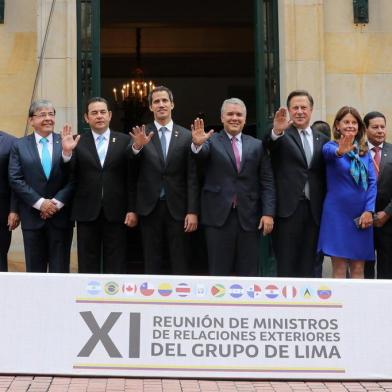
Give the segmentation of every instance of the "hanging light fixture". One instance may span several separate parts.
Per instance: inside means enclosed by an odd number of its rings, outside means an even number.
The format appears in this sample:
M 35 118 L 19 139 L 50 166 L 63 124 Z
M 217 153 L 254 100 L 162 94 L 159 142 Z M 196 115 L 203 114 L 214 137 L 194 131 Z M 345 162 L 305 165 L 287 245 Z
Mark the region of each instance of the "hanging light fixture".
M 124 83 L 120 89 L 113 88 L 113 93 L 115 102 L 121 102 L 126 103 L 130 101 L 134 102 L 138 102 L 141 104 L 148 104 L 147 99 L 149 92 L 155 88 L 154 82 L 150 80 L 148 81 L 144 80 L 144 74 L 143 70 L 141 66 L 141 28 L 136 28 L 136 68 L 133 73 L 133 77 L 130 82 Z

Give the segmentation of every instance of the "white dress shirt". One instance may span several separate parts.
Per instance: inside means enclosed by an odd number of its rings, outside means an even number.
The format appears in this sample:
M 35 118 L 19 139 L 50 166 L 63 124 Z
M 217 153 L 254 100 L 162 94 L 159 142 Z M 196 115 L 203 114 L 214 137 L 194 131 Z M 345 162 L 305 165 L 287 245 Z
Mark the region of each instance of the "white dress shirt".
M 42 160 L 42 154 L 43 144 L 39 142 L 43 137 L 36 132 L 34 132 L 35 139 L 39 155 L 40 161 Z M 53 135 L 51 132 L 46 138 L 48 141 L 47 145 L 49 153 L 51 158 L 53 157 Z M 45 199 L 42 196 L 33 206 L 34 209 L 40 210 L 41 206 Z M 65 204 L 53 198 L 52 200 L 56 203 L 58 209 L 60 210 L 64 205 Z

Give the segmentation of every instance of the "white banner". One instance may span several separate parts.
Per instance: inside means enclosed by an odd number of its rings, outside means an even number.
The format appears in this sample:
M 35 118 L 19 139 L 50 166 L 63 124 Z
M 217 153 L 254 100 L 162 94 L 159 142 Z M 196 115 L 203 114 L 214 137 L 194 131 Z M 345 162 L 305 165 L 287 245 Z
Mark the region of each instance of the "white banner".
M 392 325 L 392 282 L 316 279 L 182 277 L 176 276 L 0 273 L 0 373 L 163 377 L 229 378 L 354 379 L 392 379 L 392 340 L 390 336 Z

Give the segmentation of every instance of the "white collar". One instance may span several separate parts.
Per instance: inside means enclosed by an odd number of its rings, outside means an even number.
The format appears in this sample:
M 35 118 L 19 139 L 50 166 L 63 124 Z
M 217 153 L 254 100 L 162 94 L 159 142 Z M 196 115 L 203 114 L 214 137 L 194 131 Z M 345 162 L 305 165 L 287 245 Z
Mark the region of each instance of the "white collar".
M 102 135 L 103 136 L 105 140 L 109 140 L 110 134 L 110 129 L 109 127 L 106 131 L 101 134 L 98 133 L 92 130 L 91 131 L 93 135 L 95 141 L 96 141 L 98 137 Z
M 173 120 L 170 120 L 167 124 L 163 125 L 162 125 L 156 121 L 154 121 L 154 124 L 156 128 L 158 131 L 163 127 L 164 127 L 170 132 L 172 132 L 173 128 L 174 125 Z
M 370 141 L 367 141 L 369 149 L 370 150 L 371 150 L 375 147 L 376 147 L 378 146 L 373 145 Z M 383 144 L 385 143 L 382 143 L 377 147 L 381 148 L 381 149 L 383 148 Z
M 41 139 L 44 138 L 44 136 L 39 135 L 35 130 L 34 133 L 35 139 L 37 144 L 39 144 Z M 50 133 L 49 134 L 49 135 L 45 137 L 46 139 L 47 139 L 49 143 L 53 143 L 53 132 L 52 132 Z

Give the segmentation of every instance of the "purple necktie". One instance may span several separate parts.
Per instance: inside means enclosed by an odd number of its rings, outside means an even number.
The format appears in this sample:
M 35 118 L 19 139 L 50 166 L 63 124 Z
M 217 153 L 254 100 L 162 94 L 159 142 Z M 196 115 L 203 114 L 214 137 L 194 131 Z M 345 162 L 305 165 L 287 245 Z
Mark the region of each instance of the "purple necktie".
M 237 139 L 236 137 L 232 137 L 231 141 L 232 147 L 234 154 L 236 162 L 237 169 L 238 173 L 240 170 L 240 166 L 241 162 L 239 150 L 237 146 Z

